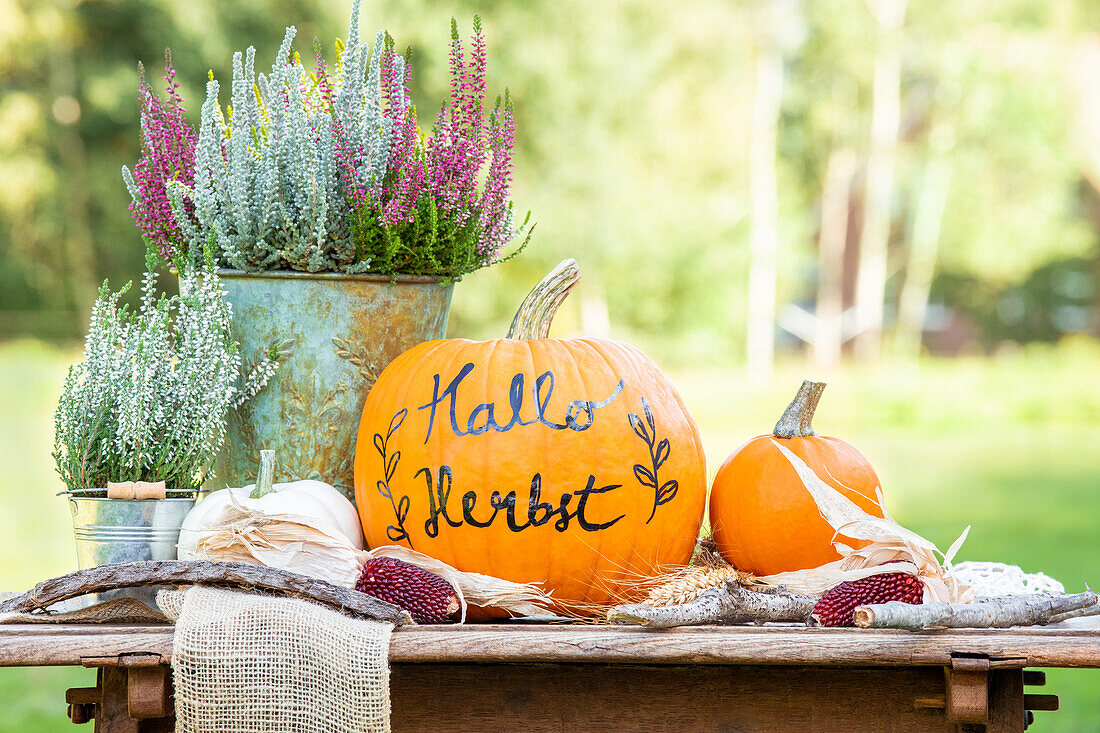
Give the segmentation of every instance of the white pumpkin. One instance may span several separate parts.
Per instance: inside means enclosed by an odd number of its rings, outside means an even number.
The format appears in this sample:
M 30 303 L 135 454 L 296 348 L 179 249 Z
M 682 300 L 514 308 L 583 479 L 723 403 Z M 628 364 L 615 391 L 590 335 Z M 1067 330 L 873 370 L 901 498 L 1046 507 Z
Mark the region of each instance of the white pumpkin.
M 199 541 L 207 532 L 211 523 L 221 516 L 226 508 L 235 502 L 249 509 L 266 514 L 291 514 L 312 518 L 337 530 L 357 549 L 364 549 L 364 540 L 360 520 L 354 505 L 340 492 L 329 484 L 314 479 L 271 484 L 274 467 L 274 451 L 262 450 L 261 455 L 260 480 L 261 490 L 257 491 L 256 484 L 219 490 L 211 493 L 190 511 L 182 524 L 176 553 L 180 560 L 202 559 L 195 552 Z

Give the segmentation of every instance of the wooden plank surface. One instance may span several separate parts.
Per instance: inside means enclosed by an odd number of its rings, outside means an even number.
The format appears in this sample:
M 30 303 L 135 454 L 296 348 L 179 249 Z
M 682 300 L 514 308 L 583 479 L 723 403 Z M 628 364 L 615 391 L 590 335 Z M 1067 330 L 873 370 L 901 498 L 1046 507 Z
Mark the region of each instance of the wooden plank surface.
M 82 658 L 103 657 L 142 653 L 159 654 L 167 659 L 171 655 L 173 627 L 169 625 L 149 626 L 131 626 L 67 624 L 0 625 L 0 666 L 80 666 Z
M 739 665 L 898 666 L 949 665 L 951 653 L 987 655 L 997 659 L 1023 659 L 1022 667 L 1100 667 L 1100 628 L 1092 624 L 1005 630 L 948 630 L 913 633 L 904 631 L 773 627 L 692 627 L 661 631 L 603 626 L 487 625 L 406 627 L 395 630 L 390 647 L 390 661 L 413 663 L 486 663 L 505 662 Z M 136 653 L 171 654 L 172 626 L 0 625 L 0 666 L 79 665 L 81 658 Z

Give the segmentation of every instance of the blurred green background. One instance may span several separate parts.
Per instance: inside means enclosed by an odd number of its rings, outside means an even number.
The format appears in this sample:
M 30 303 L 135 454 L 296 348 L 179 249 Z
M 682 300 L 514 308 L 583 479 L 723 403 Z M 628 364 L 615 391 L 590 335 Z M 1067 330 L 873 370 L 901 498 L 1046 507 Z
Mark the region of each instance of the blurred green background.
M 479 2 L 364 0 L 363 33 L 382 27 L 413 50 L 415 102 L 429 123 L 447 89 L 446 54 L 450 16 L 464 28 L 480 12 L 488 38 L 490 95 L 510 87 L 518 110 L 515 204 L 539 222 L 529 251 L 506 265 L 471 275 L 456 287 L 449 335 L 478 338 L 502 334 L 525 289 L 561 257 L 577 256 L 586 279 L 559 317 L 558 334 L 609 335 L 636 343 L 669 369 L 701 426 L 711 471 L 746 438 L 769 429 L 804 375 L 830 381 L 817 422 L 819 431 L 847 438 L 872 458 L 896 518 L 944 547 L 972 523 L 961 559 L 998 560 L 1049 573 L 1074 591 L 1097 579 L 1100 475 L 1100 74 L 1100 4 L 1088 0 L 945 3 L 938 0 L 485 0 Z M 303 55 L 316 36 L 325 48 L 344 35 L 349 0 L 189 0 L 0 0 L 0 588 L 22 588 L 75 566 L 71 531 L 51 461 L 52 411 L 66 367 L 76 359 L 94 289 L 107 276 L 116 284 L 140 276 L 144 249 L 129 217 L 120 167 L 138 159 L 137 60 L 159 76 L 164 46 L 170 46 L 193 120 L 207 69 L 226 79 L 232 51 L 253 44 L 268 64 L 287 24 L 297 25 Z M 0 732 L 63 729 L 63 689 L 88 682 L 88 670 L 0 670 Z M 1100 729 L 1100 672 L 1052 671 L 1048 685 L 1062 696 L 1063 712 L 1038 715 L 1037 731 Z

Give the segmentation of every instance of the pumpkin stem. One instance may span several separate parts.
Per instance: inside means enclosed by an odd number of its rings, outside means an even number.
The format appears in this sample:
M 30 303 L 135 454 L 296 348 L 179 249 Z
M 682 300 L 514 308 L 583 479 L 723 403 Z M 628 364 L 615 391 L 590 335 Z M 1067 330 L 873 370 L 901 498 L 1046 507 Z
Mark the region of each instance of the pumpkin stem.
M 535 339 L 548 337 L 552 320 L 561 304 L 580 280 L 580 272 L 576 260 L 569 258 L 561 262 L 532 289 L 523 301 L 517 311 L 507 335 L 510 339 Z
M 275 491 L 273 484 L 273 480 L 275 465 L 275 450 L 265 449 L 260 451 L 260 463 L 259 472 L 255 488 L 250 492 L 249 497 L 252 499 L 258 499 L 266 495 Z
M 774 437 L 780 438 L 809 437 L 815 435 L 811 422 L 826 383 L 804 380 L 798 392 L 786 409 L 773 430 Z

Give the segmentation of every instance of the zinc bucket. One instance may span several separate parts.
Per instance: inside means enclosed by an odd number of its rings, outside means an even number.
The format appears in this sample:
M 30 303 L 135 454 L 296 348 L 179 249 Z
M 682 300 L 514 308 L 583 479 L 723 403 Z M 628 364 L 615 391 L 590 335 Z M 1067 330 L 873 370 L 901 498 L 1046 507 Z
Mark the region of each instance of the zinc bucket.
M 84 569 L 105 564 L 147 560 L 176 560 L 178 538 L 183 520 L 195 503 L 194 498 L 176 498 L 137 500 L 112 499 L 99 497 L 86 497 L 64 492 L 68 498 L 72 519 L 79 568 Z M 94 600 L 100 602 L 122 597 L 136 598 L 155 609 L 155 593 L 164 586 L 149 586 L 97 593 Z

